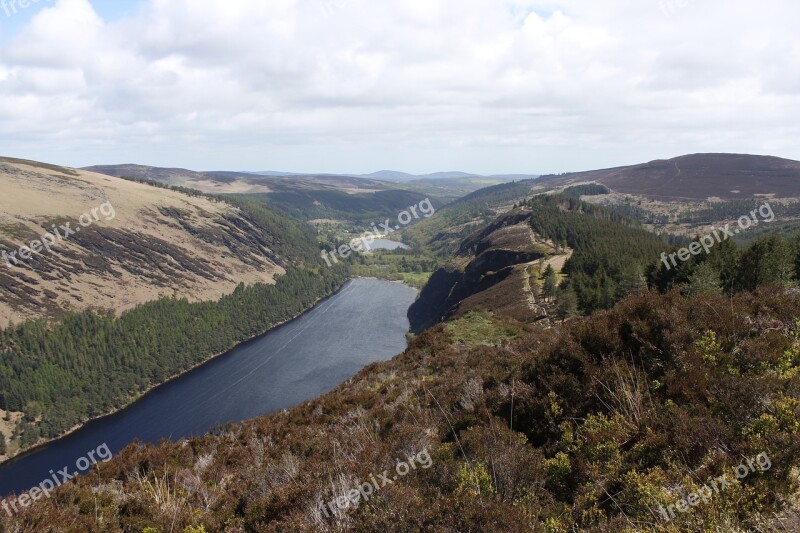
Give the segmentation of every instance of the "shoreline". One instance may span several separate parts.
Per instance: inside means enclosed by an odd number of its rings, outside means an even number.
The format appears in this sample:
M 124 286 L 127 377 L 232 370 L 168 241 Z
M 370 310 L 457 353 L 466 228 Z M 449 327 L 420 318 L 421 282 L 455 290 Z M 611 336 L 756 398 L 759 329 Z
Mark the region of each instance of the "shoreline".
M 0 461 L 0 466 L 4 466 L 26 457 L 54 443 L 71 435 L 92 423 L 115 415 L 140 401 L 150 393 L 177 380 L 239 347 L 263 336 L 301 317 L 312 310 L 322 302 L 339 294 L 348 283 L 355 279 L 379 279 L 377 278 L 369 278 L 353 277 L 346 280 L 341 286 L 331 293 L 318 299 L 306 309 L 294 316 L 288 319 L 270 326 L 268 329 L 247 339 L 237 342 L 233 346 L 222 352 L 210 356 L 202 361 L 158 384 L 152 385 L 119 408 L 114 409 L 108 412 L 90 419 L 73 427 L 59 436 L 40 442 L 18 454 Z

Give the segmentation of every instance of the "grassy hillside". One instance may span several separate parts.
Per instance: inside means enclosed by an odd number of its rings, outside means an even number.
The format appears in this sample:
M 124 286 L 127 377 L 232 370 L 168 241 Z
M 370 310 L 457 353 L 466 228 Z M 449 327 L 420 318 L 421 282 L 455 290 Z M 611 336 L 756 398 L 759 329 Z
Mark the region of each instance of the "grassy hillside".
M 413 331 L 420 331 L 450 316 L 457 316 L 467 309 L 499 310 L 524 322 L 547 319 L 554 295 L 542 295 L 544 271 L 552 256 L 562 256 L 561 271 L 566 278 L 560 283 L 566 298 L 574 298 L 575 304 L 568 314 L 609 308 L 621 298 L 637 290 L 637 282 L 646 288 L 645 273 L 654 266 L 667 244 L 640 227 L 638 223 L 607 210 L 575 199 L 541 194 L 495 220 L 485 228 L 474 233 L 460 243 L 454 260 L 434 274 L 409 312 Z
M 334 219 L 369 228 L 370 224 L 383 222 L 387 217 L 395 221 L 399 213 L 425 200 L 426 196 L 415 192 L 399 190 L 390 190 L 367 193 L 350 194 L 333 190 L 294 190 L 251 195 L 246 197 L 262 201 L 276 209 L 280 209 L 301 220 L 319 220 Z M 441 202 L 431 199 L 434 209 L 442 206 Z
M 68 313 L 96 307 L 120 313 L 144 302 L 175 295 L 195 301 L 214 300 L 232 292 L 239 283 L 270 283 L 301 255 L 308 257 L 316 236 L 278 217 L 259 222 L 250 211 L 215 198 L 182 193 L 84 171 L 31 162 L 7 161 L 0 164 L 0 251 L 7 254 L 0 262 L 0 327 L 40 318 L 56 319 Z M 21 247 L 49 240 L 50 246 L 23 260 Z M 291 239 L 292 247 L 284 246 Z

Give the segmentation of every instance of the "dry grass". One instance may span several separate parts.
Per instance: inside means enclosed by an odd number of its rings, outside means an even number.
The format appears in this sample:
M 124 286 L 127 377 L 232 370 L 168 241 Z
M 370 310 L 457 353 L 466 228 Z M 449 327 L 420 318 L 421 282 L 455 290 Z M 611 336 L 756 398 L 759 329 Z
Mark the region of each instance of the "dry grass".
M 214 300 L 233 291 L 238 283 L 271 283 L 283 270 L 257 249 L 248 262 L 228 246 L 236 233 L 246 232 L 225 222 L 225 217 L 235 218 L 238 212 L 229 205 L 86 171 L 68 170 L 16 162 L 0 164 L 0 250 L 15 250 L 47 232 L 55 221 L 59 224 L 70 220 L 74 228 L 80 216 L 110 201 L 117 216 L 110 220 L 100 212 L 98 221 L 74 238 L 57 243 L 50 252 L 38 256 L 39 262 L 22 262 L 18 268 L 9 268 L 3 261 L 0 265 L 0 295 L 0 327 L 42 317 L 56 317 L 61 313 L 95 307 L 122 312 L 144 302 L 175 295 L 193 301 Z M 133 251 L 128 243 L 148 245 L 164 252 L 161 257 Z M 180 278 L 164 279 L 164 266 L 180 273 Z M 201 272 L 198 265 L 214 273 Z M 103 269 L 96 266 L 105 261 Z

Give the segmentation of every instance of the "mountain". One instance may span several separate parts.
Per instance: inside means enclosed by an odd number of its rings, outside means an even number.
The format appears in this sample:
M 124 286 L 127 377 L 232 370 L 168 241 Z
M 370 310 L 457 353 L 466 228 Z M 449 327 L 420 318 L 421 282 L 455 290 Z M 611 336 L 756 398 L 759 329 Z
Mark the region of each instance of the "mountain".
M 211 194 L 243 195 L 305 221 L 317 221 L 319 226 L 356 224 L 365 225 L 396 217 L 410 206 L 417 205 L 428 197 L 422 192 L 406 190 L 396 184 L 361 177 L 321 174 L 313 175 L 271 176 L 232 172 L 199 172 L 183 169 L 161 168 L 136 165 L 86 167 L 109 175 L 155 181 L 164 184 L 192 189 Z M 437 209 L 443 203 L 434 196 L 430 201 Z
M 397 188 L 381 181 L 350 176 L 302 174 L 265 173 L 261 174 L 242 172 L 214 171 L 196 171 L 179 168 L 167 168 L 138 165 L 126 164 L 122 165 L 102 165 L 86 167 L 83 170 L 119 177 L 127 177 L 145 180 L 151 180 L 170 185 L 190 188 L 212 194 L 261 193 L 290 190 L 336 190 L 348 193 L 354 193 L 359 191 L 370 192 L 377 190 L 387 190 Z
M 715 198 L 731 200 L 766 196 L 780 198 L 800 198 L 800 162 L 768 156 L 729 154 L 693 154 L 666 160 L 658 160 L 643 164 L 623 167 L 542 177 L 543 184 L 550 186 L 567 186 L 589 182 L 601 183 L 615 192 L 666 201 L 694 201 Z
M 409 316 L 421 332 L 398 358 L 371 365 L 327 395 L 279 413 L 220 428 L 206 436 L 152 445 L 134 443 L 94 471 L 58 488 L 34 508 L 0 515 L 0 530 L 33 531 L 41 524 L 84 531 L 419 531 L 599 531 L 796 530 L 800 523 L 795 476 L 800 454 L 797 444 L 800 376 L 800 294 L 792 284 L 800 274 L 800 240 L 785 242 L 772 236 L 741 252 L 731 243 L 685 263 L 674 277 L 649 269 L 668 245 L 623 216 L 573 197 L 541 195 L 522 200 L 462 239 L 450 256 L 451 264 L 433 277 Z M 237 288 L 231 299 L 208 311 L 170 299 L 123 316 L 118 326 L 101 316 L 80 316 L 55 329 L 30 327 L 0 332 L 0 342 L 8 346 L 0 366 L 0 403 L 27 406 L 29 397 L 65 417 L 77 394 L 104 394 L 109 380 L 97 377 L 78 388 L 63 386 L 75 380 L 51 374 L 61 346 L 72 346 L 99 365 L 118 358 L 126 364 L 98 375 L 115 377 L 131 363 L 168 353 L 155 339 L 171 338 L 182 354 L 195 336 L 205 343 L 220 342 L 260 314 L 286 302 L 272 293 Z M 533 185 L 500 188 L 473 196 L 499 205 Z M 728 476 L 728 485 L 706 493 L 714 502 L 682 507 L 707 482 Z M 278 283 L 294 275 L 293 290 L 313 285 L 328 269 L 302 275 L 292 268 Z M 7 379 L 12 369 L 24 377 L 27 398 Z M 720 280 L 727 275 L 744 284 L 723 295 Z M 643 272 L 654 278 L 665 293 L 648 289 Z M 332 288 L 343 279 L 333 274 L 320 285 Z M 748 469 L 738 482 L 731 481 L 737 467 Z M 171 357 L 145 369 L 156 373 Z M 559 282 L 548 295 L 547 276 Z M 86 363 L 74 366 L 84 372 L 96 369 Z M 96 352 L 121 335 L 118 345 Z M 146 346 L 148 358 L 134 358 Z M 595 314 L 579 318 L 579 309 Z
M 364 175 L 361 177 L 386 181 L 399 182 L 412 181 L 420 178 L 419 176 L 397 171 L 384 170 Z
M 478 178 L 491 179 L 499 182 L 515 180 L 534 179 L 539 175 L 522 174 L 496 175 L 485 175 L 455 171 L 439 172 L 417 175 L 401 172 L 388 170 L 385 170 L 360 176 L 362 177 L 387 181 L 401 183 L 412 181 L 460 180 L 466 180 L 474 178 Z
M 214 300 L 233 291 L 238 284 L 273 283 L 276 276 L 283 274 L 290 261 L 275 250 L 276 239 L 282 239 L 233 206 L 198 196 L 191 196 L 91 172 L 5 158 L 0 161 L 0 187 L 4 192 L 0 199 L 0 248 L 8 254 L 0 264 L 0 324 L 5 325 L 35 318 L 57 318 L 66 312 L 94 308 L 109 309 L 118 314 L 144 302 L 174 295 L 195 301 Z M 46 241 L 53 240 L 51 248 L 20 261 L 19 248 L 35 241 L 40 241 L 44 234 Z M 76 234 L 67 236 L 61 225 L 69 226 Z M 81 226 L 80 220 L 91 223 L 86 227 Z M 162 177 L 173 171 L 165 169 Z
M 303 174 L 266 171 L 258 173 L 217 171 L 201 172 L 178 168 L 165 168 L 128 164 L 124 165 L 103 165 L 87 167 L 84 170 L 115 176 L 151 180 L 170 185 L 189 188 L 212 194 L 260 194 L 262 200 L 269 199 L 274 206 L 287 209 L 294 215 L 309 220 L 332 220 L 368 224 L 385 217 L 393 217 L 406 208 L 428 198 L 435 204 L 444 205 L 483 188 L 508 182 L 512 177 L 489 177 L 459 172 L 443 172 L 425 175 L 414 175 L 392 171 L 382 171 L 362 176 L 327 174 Z M 361 204 L 366 202 L 386 207 L 379 209 L 365 209 Z M 388 197 L 397 200 L 386 202 Z M 348 209 L 356 216 L 349 216 Z
M 126 406 L 148 390 L 296 316 L 339 289 L 348 276 L 345 264 L 321 269 L 318 232 L 253 198 L 208 196 L 190 189 L 176 189 L 154 182 L 144 183 L 31 161 L 3 158 L 0 162 L 0 280 L 0 408 L 4 415 L 0 423 L 0 461 L 65 434 L 88 421 Z

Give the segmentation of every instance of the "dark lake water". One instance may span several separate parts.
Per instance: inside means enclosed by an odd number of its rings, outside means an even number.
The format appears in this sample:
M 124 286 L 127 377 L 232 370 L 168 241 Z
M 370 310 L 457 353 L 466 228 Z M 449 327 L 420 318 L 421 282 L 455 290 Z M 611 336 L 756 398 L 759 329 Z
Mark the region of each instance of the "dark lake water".
M 320 303 L 305 315 L 258 338 L 244 344 L 181 377 L 154 390 L 132 406 L 113 415 L 90 423 L 71 435 L 0 467 L 0 495 L 25 491 L 50 477 L 50 470 L 57 471 L 69 466 L 74 473 L 76 461 L 105 443 L 114 454 L 136 439 L 145 442 L 157 442 L 163 438 L 176 439 L 205 434 L 219 423 L 238 422 L 293 406 L 328 392 L 372 362 L 386 360 L 402 352 L 407 347 L 405 333 L 410 329 L 406 314 L 416 295 L 416 291 L 403 285 L 376 280 L 361 279 L 348 282 L 339 293 Z

